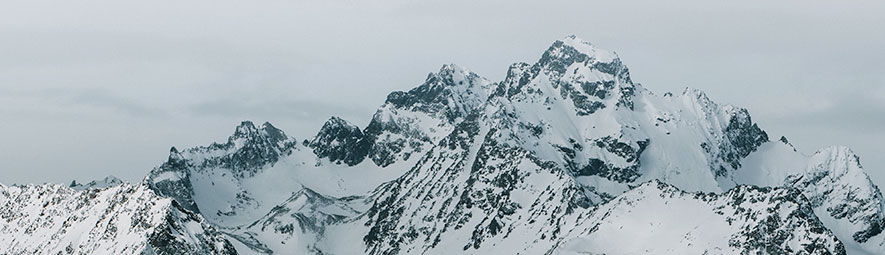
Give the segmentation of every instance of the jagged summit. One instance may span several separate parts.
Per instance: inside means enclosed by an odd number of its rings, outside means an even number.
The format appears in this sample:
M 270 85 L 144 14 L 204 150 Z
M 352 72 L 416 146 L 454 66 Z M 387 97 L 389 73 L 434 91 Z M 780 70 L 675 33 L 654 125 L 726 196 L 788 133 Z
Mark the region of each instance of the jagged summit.
M 595 71 L 605 74 L 616 76 L 629 82 L 629 74 L 616 53 L 598 48 L 590 43 L 574 36 L 569 36 L 564 39 L 555 41 L 543 54 L 537 63 L 543 69 L 560 74 L 584 72 L 585 75 L 589 74 L 599 76 L 599 74 L 585 73 Z M 580 65 L 572 65 L 576 63 Z
M 254 134 L 258 132 L 258 130 L 252 121 L 247 120 L 243 120 L 236 128 L 233 137 L 239 137 L 246 136 L 250 134 Z
M 100 180 L 94 180 L 89 182 L 85 184 L 79 183 L 74 179 L 68 187 L 76 190 L 99 189 L 103 189 L 114 186 L 121 185 L 125 182 L 114 176 L 110 175 Z
M 267 122 L 257 127 L 250 121 L 243 121 L 235 130 L 234 134 L 229 137 L 227 143 L 222 144 L 214 143 L 210 146 L 193 148 L 186 151 L 184 157 L 203 162 L 195 162 L 205 167 L 215 167 L 219 166 L 232 169 L 235 176 L 252 176 L 265 165 L 276 163 L 282 157 L 289 154 L 297 144 L 296 139 L 286 136 L 284 132 Z M 213 151 L 222 153 L 217 157 L 203 157 L 208 153 L 214 155 Z
M 495 91 L 495 96 L 501 96 L 508 101 L 503 104 L 524 103 L 543 106 L 548 108 L 557 101 L 569 102 L 580 116 L 590 115 L 602 109 L 613 109 L 622 108 L 633 110 L 633 98 L 637 89 L 630 78 L 629 72 L 627 68 L 614 53 L 598 49 L 588 43 L 574 37 L 569 37 L 564 40 L 558 40 L 549 47 L 535 64 L 518 63 L 511 66 L 504 80 Z
M 386 167 L 400 162 L 409 161 L 414 154 L 420 154 L 431 148 L 469 115 L 483 109 L 494 84 L 486 79 L 466 69 L 453 65 L 445 65 L 436 73 L 430 73 L 424 83 L 406 92 L 396 91 L 389 94 L 384 104 L 377 110 L 368 126 L 362 131 L 371 143 L 370 151 L 367 156 L 378 166 Z
M 234 142 L 237 140 L 243 139 L 248 141 L 252 141 L 264 139 L 274 143 L 280 142 L 289 138 L 285 133 L 268 122 L 265 122 L 257 127 L 250 121 L 246 120 L 236 127 L 234 134 L 227 140 L 230 142 Z
M 321 128 L 315 137 L 310 141 L 304 144 L 313 149 L 315 154 L 320 158 L 327 158 L 332 162 L 340 164 L 343 163 L 352 166 L 362 162 L 369 152 L 371 143 L 359 128 L 338 117 L 331 117 Z
M 552 50 L 558 50 L 562 47 L 569 47 L 580 53 L 588 56 L 598 62 L 610 63 L 620 59 L 615 52 L 601 49 L 591 43 L 580 38 L 574 35 L 569 35 L 562 39 L 554 42 L 552 46 L 548 49 L 548 53 Z M 550 55 L 556 55 L 555 53 Z
M 423 84 L 407 92 L 397 91 L 390 93 L 387 98 L 386 102 L 396 108 L 422 112 L 447 119 L 451 121 L 466 114 L 480 106 L 487 98 L 491 87 L 489 81 L 475 73 L 454 64 L 448 64 L 442 66 L 437 73 L 430 73 Z

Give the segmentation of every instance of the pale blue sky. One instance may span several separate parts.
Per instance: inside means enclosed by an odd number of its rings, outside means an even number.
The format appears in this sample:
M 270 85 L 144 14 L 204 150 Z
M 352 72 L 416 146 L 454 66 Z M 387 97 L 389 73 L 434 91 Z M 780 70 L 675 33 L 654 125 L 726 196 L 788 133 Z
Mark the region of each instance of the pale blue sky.
M 364 126 L 389 91 L 408 89 L 421 83 L 428 72 L 436 71 L 443 63 L 457 63 L 493 80 L 501 79 L 512 62 L 534 62 L 551 42 L 571 33 L 617 53 L 630 68 L 634 79 L 655 92 L 680 91 L 687 86 L 702 89 L 716 101 L 749 108 L 755 120 L 775 138 L 785 135 L 806 154 L 828 145 L 847 145 L 853 148 L 877 183 L 885 184 L 885 159 L 878 155 L 885 140 L 885 71 L 885 5 L 875 1 L 845 1 L 811 4 L 807 1 L 682 1 L 678 4 L 661 1 L 625 1 L 621 3 L 586 1 L 360 1 L 155 1 L 134 3 L 117 1 L 25 1 L 0 2 L 0 174 L 0 183 L 85 181 L 112 174 L 131 181 L 140 180 L 150 169 L 165 160 L 170 146 L 189 147 L 224 140 L 241 120 L 269 121 L 300 139 L 309 138 L 331 114 Z

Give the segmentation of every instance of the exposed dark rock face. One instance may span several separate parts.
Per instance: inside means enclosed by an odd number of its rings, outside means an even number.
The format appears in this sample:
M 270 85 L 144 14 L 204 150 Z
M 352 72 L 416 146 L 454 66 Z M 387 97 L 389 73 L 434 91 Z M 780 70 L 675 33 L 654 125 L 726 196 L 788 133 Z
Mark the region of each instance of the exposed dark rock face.
M 635 145 L 626 143 L 610 136 L 608 136 L 595 140 L 594 145 L 617 156 L 625 159 L 630 165 L 626 167 L 619 167 L 598 158 L 590 158 L 587 163 L 575 162 L 576 154 L 582 150 L 584 147 L 576 143 L 572 147 L 579 149 L 576 151 L 570 148 L 558 147 L 564 154 L 564 158 L 566 161 L 566 166 L 574 176 L 597 176 L 621 183 L 627 183 L 635 181 L 640 175 L 639 168 L 641 164 L 638 159 L 648 145 L 649 141 L 648 139 L 636 142 Z
M 193 188 L 190 179 L 190 171 L 192 167 L 186 160 L 182 158 L 179 151 L 173 147 L 170 151 L 170 155 L 167 161 L 151 172 L 148 177 L 148 184 L 153 191 L 162 196 L 173 198 L 182 206 L 186 209 L 195 212 L 200 212 L 193 198 Z
M 733 170 L 740 168 L 740 160 L 746 157 L 764 143 L 769 142 L 769 138 L 766 132 L 760 129 L 757 124 L 753 123 L 749 114 L 746 109 L 742 109 L 732 114 L 727 126 L 724 131 L 725 139 L 720 146 L 720 155 L 722 160 Z M 727 173 L 717 172 L 718 175 L 723 176 Z
M 371 143 L 358 127 L 350 124 L 344 120 L 336 117 L 331 117 L 323 126 L 317 135 L 307 144 L 319 158 L 327 158 L 331 161 L 338 164 L 343 163 L 349 166 L 353 166 L 363 161 L 368 154 Z

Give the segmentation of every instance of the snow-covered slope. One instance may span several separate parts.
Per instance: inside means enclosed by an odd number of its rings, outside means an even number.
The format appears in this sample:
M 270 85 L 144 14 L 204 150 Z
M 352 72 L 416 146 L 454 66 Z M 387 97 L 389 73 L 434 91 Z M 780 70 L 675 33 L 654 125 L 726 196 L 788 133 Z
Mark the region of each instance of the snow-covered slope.
M 859 157 L 846 147 L 831 147 L 822 149 L 810 156 L 799 154 L 784 138 L 779 142 L 768 143 L 747 159 L 747 164 L 739 172 L 737 179 L 744 183 L 766 186 L 783 186 L 796 188 L 808 197 L 818 216 L 845 244 L 849 252 L 860 254 L 885 254 L 885 235 L 881 235 L 885 222 L 885 202 L 879 189 L 869 178 L 861 166 Z
M 857 243 L 861 244 L 865 250 L 878 254 L 885 253 L 885 249 L 882 232 L 885 222 L 885 202 L 878 187 L 872 183 L 861 167 L 858 156 L 846 147 L 829 147 L 816 152 L 811 158 L 806 172 L 800 175 L 794 175 L 787 179 L 786 185 L 798 188 L 804 192 L 812 202 L 816 211 L 823 221 L 846 242 Z
M 572 224 L 579 226 L 558 247 L 555 254 L 844 254 L 845 250 L 842 244 L 831 231 L 825 228 L 815 215 L 810 205 L 798 190 L 786 188 L 759 188 L 748 186 L 739 186 L 722 194 L 684 192 L 664 183 L 653 181 L 634 189 L 596 209 L 590 216 Z
M 233 246 L 198 214 L 186 210 L 170 199 L 157 196 L 145 185 L 121 184 L 107 188 L 95 188 L 79 191 L 60 185 L 46 184 L 8 187 L 0 186 L 0 254 L 237 254 Z
M 324 250 L 328 250 L 326 239 L 326 227 L 341 223 L 359 214 L 357 210 L 351 207 L 351 201 L 361 198 L 354 197 L 339 199 L 322 195 L 306 188 L 294 193 L 285 201 L 281 204 L 276 206 L 267 214 L 245 227 L 232 231 L 231 236 L 237 240 L 236 245 L 244 247 L 238 250 L 259 252 L 266 251 L 275 251 L 292 254 L 319 254 Z

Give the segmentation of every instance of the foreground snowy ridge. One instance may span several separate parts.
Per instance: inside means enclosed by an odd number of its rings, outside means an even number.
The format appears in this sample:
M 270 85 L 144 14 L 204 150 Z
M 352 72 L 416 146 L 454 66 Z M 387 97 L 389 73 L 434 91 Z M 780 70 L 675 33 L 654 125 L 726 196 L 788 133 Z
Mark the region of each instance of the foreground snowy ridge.
M 296 140 L 270 124 L 241 123 L 227 142 L 180 150 L 173 148 L 167 161 L 151 171 L 143 185 L 118 184 L 110 179 L 70 189 L 51 185 L 37 186 L 63 201 L 76 200 L 77 195 L 132 189 L 138 191 L 94 198 L 107 204 L 129 203 L 139 195 L 160 201 L 159 211 L 182 215 L 184 228 L 178 228 L 184 253 L 293 254 L 844 254 L 885 254 L 885 199 L 864 172 L 856 155 L 845 147 L 825 148 L 810 156 L 799 153 L 784 137 L 775 142 L 752 120 L 747 109 L 715 103 L 701 91 L 689 89 L 680 94 L 657 95 L 631 80 L 629 71 L 617 55 L 571 36 L 553 43 L 536 62 L 511 64 L 503 81 L 493 82 L 457 65 L 445 65 L 412 90 L 391 92 L 364 128 L 334 116 L 312 138 Z M 10 213 L 0 215 L 1 230 L 16 234 L 24 225 L 43 226 L 39 213 L 25 207 L 28 197 L 11 196 L 18 187 L 5 187 L 0 199 Z M 33 241 L 41 244 L 70 232 L 46 224 L 47 234 L 0 237 L 0 241 L 18 240 L 20 249 L 0 253 L 54 253 L 59 249 L 22 246 Z M 150 240 L 135 238 L 119 245 L 87 238 L 80 246 L 130 250 Z M 110 215 L 128 215 L 129 211 L 106 211 Z
M 137 185 L 119 183 L 111 187 L 78 191 L 61 185 L 33 185 L 8 187 L 0 186 L 0 240 L 0 254 L 176 254 L 193 253 L 216 254 L 237 254 L 231 244 L 199 215 L 184 209 L 173 200 L 159 197 L 143 184 Z

